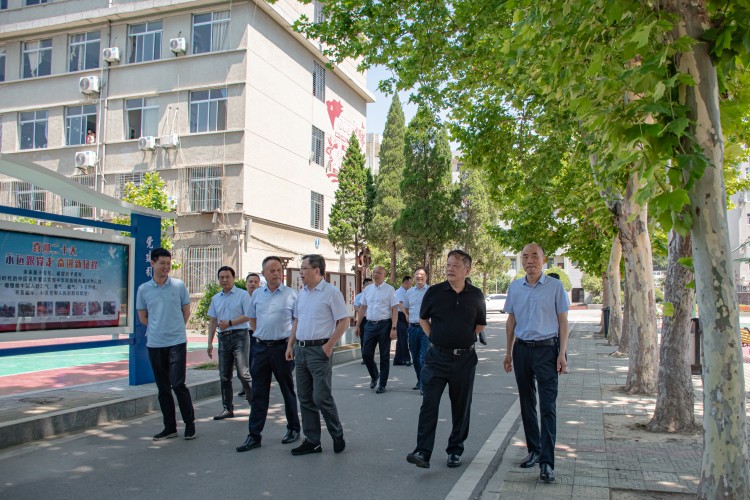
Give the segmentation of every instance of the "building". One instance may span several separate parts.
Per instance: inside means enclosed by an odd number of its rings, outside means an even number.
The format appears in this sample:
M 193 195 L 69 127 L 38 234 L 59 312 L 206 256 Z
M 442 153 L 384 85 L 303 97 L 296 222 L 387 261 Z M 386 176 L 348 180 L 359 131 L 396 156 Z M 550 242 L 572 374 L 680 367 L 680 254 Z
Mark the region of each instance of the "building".
M 381 134 L 373 133 L 366 133 L 366 165 L 373 175 L 377 175 L 379 172 L 379 155 L 382 138 Z
M 750 191 L 742 191 L 731 196 L 731 202 L 734 207 L 727 213 L 729 235 L 735 284 L 740 304 L 750 304 Z M 740 168 L 742 173 L 745 177 L 750 176 L 750 162 L 744 161 Z
M 303 14 L 316 21 L 323 15 L 320 2 L 304 5 L 291 0 L 280 0 L 271 6 L 266 1 L 156 0 L 95 0 L 81 1 L 1 0 L 0 25 L 0 151 L 4 155 L 37 163 L 110 195 L 121 197 L 128 182 L 139 184 L 146 172 L 157 172 L 165 182 L 176 213 L 174 247 L 176 260 L 183 265 L 175 274 L 185 279 L 191 294 L 200 294 L 222 264 L 232 264 L 240 275 L 259 270 L 262 258 L 272 253 L 287 260 L 289 267 L 298 267 L 302 254 L 321 253 L 327 258 L 329 270 L 343 272 L 354 263 L 341 258 L 327 240 L 328 216 L 337 184 L 337 175 L 352 132 L 364 143 L 366 104 L 375 101 L 354 61 L 329 69 L 319 43 L 292 31 L 291 24 Z M 111 217 L 10 178 L 0 183 L 0 204 L 86 217 Z

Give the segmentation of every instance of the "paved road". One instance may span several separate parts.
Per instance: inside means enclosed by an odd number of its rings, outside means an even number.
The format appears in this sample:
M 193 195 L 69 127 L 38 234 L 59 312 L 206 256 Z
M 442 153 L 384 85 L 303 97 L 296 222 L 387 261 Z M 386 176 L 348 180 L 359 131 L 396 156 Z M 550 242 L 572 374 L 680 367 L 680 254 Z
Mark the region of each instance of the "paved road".
M 356 362 L 334 367 L 334 392 L 344 427 L 347 449 L 340 455 L 333 454 L 330 437 L 324 432 L 323 454 L 293 458 L 288 451 L 295 445 L 281 445 L 280 440 L 284 433 L 283 406 L 277 388 L 272 389 L 272 405 L 261 448 L 240 455 L 233 450 L 246 436 L 248 410 L 246 406 L 239 407 L 240 418 L 215 423 L 211 417 L 220 410 L 220 399 L 207 400 L 196 407 L 198 440 L 175 439 L 156 443 L 149 437 L 161 429 L 160 416 L 155 415 L 78 435 L 15 448 L 0 454 L 0 498 L 16 500 L 46 498 L 93 498 L 111 500 L 122 498 L 229 498 L 241 495 L 246 498 L 298 498 L 328 495 L 338 498 L 377 499 L 385 498 L 424 499 L 445 498 L 467 470 L 471 472 L 460 483 L 468 497 L 477 481 L 467 481 L 467 477 L 483 472 L 481 467 L 468 467 L 516 399 L 514 378 L 501 369 L 505 342 L 501 322 L 506 316 L 493 313 L 490 317 L 489 346 L 480 348 L 472 411 L 471 433 L 466 443 L 463 468 L 447 469 L 443 452 L 450 429 L 450 412 L 446 393 L 443 402 L 431 470 L 422 470 L 406 463 L 405 456 L 415 445 L 418 410 L 422 399 L 411 389 L 416 379 L 412 367 L 393 367 L 387 393 L 378 396 L 369 389 L 369 379 L 363 366 Z

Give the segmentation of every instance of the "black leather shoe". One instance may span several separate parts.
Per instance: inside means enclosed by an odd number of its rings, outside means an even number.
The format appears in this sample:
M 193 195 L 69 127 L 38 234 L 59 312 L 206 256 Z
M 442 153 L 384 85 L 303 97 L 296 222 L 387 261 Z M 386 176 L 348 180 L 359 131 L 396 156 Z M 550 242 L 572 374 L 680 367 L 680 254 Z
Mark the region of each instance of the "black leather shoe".
M 343 436 L 337 438 L 333 438 L 333 445 L 334 451 L 335 453 L 339 453 L 343 452 L 346 446 L 345 440 L 344 440 Z
M 375 388 L 378 382 L 378 376 L 375 377 L 371 379 L 370 388 L 373 389 Z
M 222 420 L 228 418 L 233 418 L 234 416 L 234 412 L 225 408 L 221 413 L 213 417 L 214 420 Z
M 520 468 L 530 468 L 537 464 L 539 460 L 539 456 L 540 456 L 538 452 L 532 451 L 525 458 L 520 464 Z
M 384 386 L 380 386 L 376 389 L 375 393 L 377 394 L 381 394 L 385 392 L 386 392 L 386 388 Z
M 243 390 L 241 391 L 236 395 L 240 397 L 245 396 L 245 391 Z
M 540 464 L 540 480 L 545 481 L 543 482 L 550 483 L 555 482 L 555 473 L 549 464 Z
M 449 454 L 448 457 L 447 462 L 447 466 L 452 468 L 459 467 L 462 463 L 460 455 L 454 454 Z
M 282 444 L 287 444 L 295 442 L 299 440 L 299 432 L 294 430 L 288 430 L 282 440 Z
M 322 453 L 322 448 L 320 444 L 316 445 L 305 439 L 300 446 L 291 450 L 292 455 L 296 456 L 309 454 L 314 453 Z
M 420 389 L 420 385 L 419 384 L 415 385 L 412 389 L 413 390 L 418 390 Z
M 407 455 L 407 462 L 415 465 L 421 468 L 429 468 L 430 466 L 429 459 L 424 452 L 420 451 L 415 451 Z
M 236 448 L 236 452 L 245 452 L 257 448 L 261 447 L 261 442 L 250 435 L 248 435 L 244 443 Z
M 412 362 L 411 361 L 407 361 L 403 364 L 406 366 L 412 366 Z

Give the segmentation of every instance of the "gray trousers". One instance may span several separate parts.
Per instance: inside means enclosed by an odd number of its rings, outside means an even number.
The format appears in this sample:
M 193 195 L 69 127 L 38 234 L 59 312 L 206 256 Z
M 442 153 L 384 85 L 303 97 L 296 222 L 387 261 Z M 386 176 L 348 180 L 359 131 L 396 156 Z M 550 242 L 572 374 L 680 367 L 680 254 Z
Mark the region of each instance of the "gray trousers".
M 320 444 L 321 436 L 321 428 L 320 415 L 322 414 L 329 432 L 333 438 L 343 437 L 343 430 L 339 418 L 336 405 L 332 395 L 332 361 L 324 352 L 321 346 L 310 346 L 302 347 L 297 344 L 294 348 L 296 373 L 297 397 L 299 401 L 303 432 L 307 440 L 314 444 Z

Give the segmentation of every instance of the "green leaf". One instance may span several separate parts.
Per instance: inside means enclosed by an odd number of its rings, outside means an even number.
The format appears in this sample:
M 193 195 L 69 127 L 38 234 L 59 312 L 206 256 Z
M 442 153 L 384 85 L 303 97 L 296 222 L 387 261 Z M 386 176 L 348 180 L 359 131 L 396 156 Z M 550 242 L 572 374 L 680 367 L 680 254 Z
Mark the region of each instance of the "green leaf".
M 648 42 L 651 31 L 654 25 L 653 23 L 647 25 L 639 27 L 630 39 L 636 44 L 636 48 L 640 48 L 646 45 Z
M 664 302 L 663 304 L 662 315 L 665 317 L 669 317 L 671 318 L 674 314 L 674 304 L 670 302 Z
M 663 96 L 666 89 L 666 86 L 662 81 L 658 82 L 654 90 L 653 95 L 652 97 L 654 101 L 659 101 Z
M 695 270 L 694 269 L 693 262 L 693 258 L 691 257 L 685 257 L 678 259 L 678 263 L 682 265 L 691 271 Z

